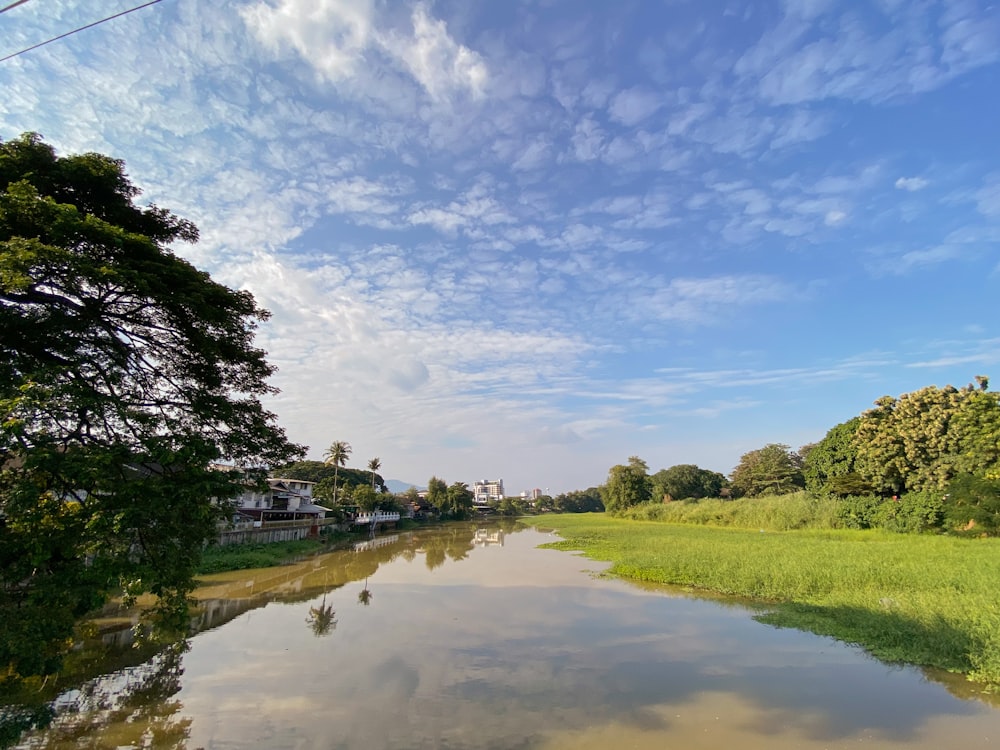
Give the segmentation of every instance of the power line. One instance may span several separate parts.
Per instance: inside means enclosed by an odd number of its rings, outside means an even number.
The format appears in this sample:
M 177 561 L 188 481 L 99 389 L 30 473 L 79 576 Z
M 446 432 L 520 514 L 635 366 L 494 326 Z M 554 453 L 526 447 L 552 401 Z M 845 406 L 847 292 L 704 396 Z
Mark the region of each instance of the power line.
M 76 33 L 90 28 L 161 2 L 163 0 L 151 0 L 151 1 L 94 22 L 65 33 L 1 58 L 0 63 L 5 61 Z M 28 0 L 18 0 L 20 1 L 3 9 L 6 10 L 27 1 Z
M 0 13 L 5 12 L 25 3 L 29 0 L 18 0 L 3 8 L 0 9 Z

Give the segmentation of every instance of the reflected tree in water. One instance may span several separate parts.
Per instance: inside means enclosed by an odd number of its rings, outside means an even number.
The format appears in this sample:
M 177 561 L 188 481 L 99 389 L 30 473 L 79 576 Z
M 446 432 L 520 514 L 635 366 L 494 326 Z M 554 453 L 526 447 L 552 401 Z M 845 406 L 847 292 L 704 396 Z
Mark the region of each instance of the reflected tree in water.
M 325 593 L 319 606 L 310 607 L 306 622 L 315 636 L 320 637 L 327 635 L 335 629 L 337 624 L 332 604 L 326 604 L 326 596 Z
M 88 681 L 75 692 L 64 693 L 62 698 L 43 707 L 23 707 L 19 719 L 31 721 L 29 725 L 18 725 L 17 707 L 5 707 L 0 713 L 0 737 L 6 745 L 19 739 L 12 732 L 46 730 L 36 736 L 25 735 L 19 740 L 33 748 L 104 747 L 183 750 L 190 735 L 191 719 L 177 716 L 182 704 L 173 697 L 180 691 L 183 672 L 182 659 L 189 646 L 186 640 L 169 645 L 144 664 Z
M 372 596 L 372 592 L 368 588 L 368 578 L 366 578 L 363 590 L 358 594 L 358 602 L 365 606 L 369 606 Z

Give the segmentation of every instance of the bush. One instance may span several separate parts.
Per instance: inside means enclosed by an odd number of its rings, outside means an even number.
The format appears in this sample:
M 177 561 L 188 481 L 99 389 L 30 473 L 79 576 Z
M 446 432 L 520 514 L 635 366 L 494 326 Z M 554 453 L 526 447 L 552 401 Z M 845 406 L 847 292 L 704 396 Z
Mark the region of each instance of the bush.
M 920 533 L 940 528 L 943 516 L 943 502 L 939 493 L 925 492 L 912 492 L 895 499 L 887 499 L 873 495 L 850 496 L 839 501 L 838 516 L 843 527 L 854 529 L 883 529 L 899 533 Z
M 884 500 L 878 496 L 870 495 L 853 495 L 843 498 L 839 502 L 837 515 L 843 527 L 851 529 L 864 529 L 877 528 L 880 508 Z
M 979 535 L 984 533 L 993 535 L 1000 531 L 1000 480 L 967 474 L 963 474 L 952 480 L 948 485 L 944 513 L 945 522 L 950 529 Z

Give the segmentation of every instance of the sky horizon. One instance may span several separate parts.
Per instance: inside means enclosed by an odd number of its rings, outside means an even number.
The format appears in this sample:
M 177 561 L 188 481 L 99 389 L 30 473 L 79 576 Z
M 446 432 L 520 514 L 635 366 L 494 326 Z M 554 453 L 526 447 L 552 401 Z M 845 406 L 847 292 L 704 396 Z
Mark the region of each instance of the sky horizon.
M 265 401 L 289 436 L 318 461 L 332 440 L 351 442 L 355 469 L 377 455 L 383 476 L 424 486 L 432 474 L 451 482 L 501 478 L 511 495 L 537 487 L 552 494 L 602 484 L 610 467 L 638 454 L 654 471 L 687 462 L 729 475 L 743 453 L 775 442 L 798 448 L 869 408 L 876 399 L 931 385 L 964 385 L 985 374 L 1000 384 L 1000 326 L 996 300 L 1000 282 L 1000 11 L 986 0 L 725 2 L 552 0 L 541 2 L 323 0 L 236 0 L 219 6 L 193 0 L 165 0 L 0 63 L 0 139 L 36 131 L 61 154 L 97 151 L 123 160 L 143 204 L 154 203 L 198 224 L 201 240 L 174 250 L 229 287 L 249 290 L 272 315 L 256 339 L 276 366 L 278 395 Z M 116 0 L 34 0 L 0 13 L 0 58 L 139 4 Z

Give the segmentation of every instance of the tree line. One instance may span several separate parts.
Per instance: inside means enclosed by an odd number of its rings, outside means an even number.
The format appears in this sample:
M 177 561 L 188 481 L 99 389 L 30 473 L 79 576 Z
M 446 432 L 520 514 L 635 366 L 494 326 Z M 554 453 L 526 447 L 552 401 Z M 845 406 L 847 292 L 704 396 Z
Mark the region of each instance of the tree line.
M 843 500 L 845 525 L 863 528 L 882 526 L 904 530 L 942 529 L 980 533 L 1000 532 L 1000 396 L 988 390 L 988 377 L 977 376 L 974 383 L 961 388 L 929 386 L 897 397 L 881 396 L 871 409 L 830 429 L 822 440 L 793 451 L 788 445 L 773 443 L 744 454 L 728 477 L 691 465 L 679 465 L 649 475 L 647 462 L 635 456 L 611 469 L 601 490 L 607 510 L 615 514 L 642 503 L 720 497 L 734 499 L 786 494 L 805 490 L 816 496 L 831 496 Z

